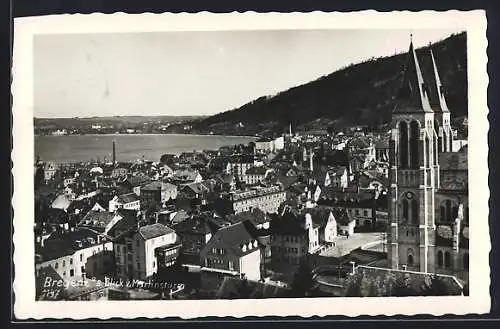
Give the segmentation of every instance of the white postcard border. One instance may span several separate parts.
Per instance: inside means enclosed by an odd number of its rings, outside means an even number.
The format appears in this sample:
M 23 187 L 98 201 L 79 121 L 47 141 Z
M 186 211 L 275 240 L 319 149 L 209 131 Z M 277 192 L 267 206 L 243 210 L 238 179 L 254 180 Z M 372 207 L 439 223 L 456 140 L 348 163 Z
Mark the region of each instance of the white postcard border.
M 116 317 L 129 319 L 138 317 L 157 318 L 171 317 L 190 318 L 209 316 L 226 316 L 239 318 L 245 316 L 299 316 L 304 317 L 334 315 L 356 316 L 361 315 L 467 314 L 488 312 L 491 302 L 489 293 L 490 283 L 489 254 L 491 248 L 488 221 L 488 152 L 487 61 L 486 17 L 484 11 L 477 10 L 468 12 L 452 11 L 393 12 L 381 13 L 371 10 L 351 13 L 278 13 L 258 14 L 253 12 L 224 14 L 201 13 L 195 14 L 113 14 L 69 15 L 17 18 L 14 24 L 13 79 L 13 149 L 12 154 L 14 182 L 13 206 L 14 210 L 14 292 L 15 296 L 14 313 L 17 319 L 69 318 L 74 319 L 98 318 L 105 319 Z M 471 210 L 470 237 L 470 297 L 342 298 L 166 301 L 35 302 L 34 249 L 33 165 L 34 161 L 33 102 L 33 35 L 38 34 L 77 33 L 114 33 L 160 31 L 227 30 L 311 29 L 414 29 L 418 34 L 418 29 L 461 28 L 467 32 L 469 99 L 469 206 Z

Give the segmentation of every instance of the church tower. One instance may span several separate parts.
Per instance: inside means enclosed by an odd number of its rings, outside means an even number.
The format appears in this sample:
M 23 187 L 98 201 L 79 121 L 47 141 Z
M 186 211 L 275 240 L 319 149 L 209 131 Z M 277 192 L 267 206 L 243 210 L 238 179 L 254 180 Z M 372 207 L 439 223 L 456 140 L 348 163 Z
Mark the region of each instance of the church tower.
M 448 152 L 452 152 L 453 134 L 450 121 L 450 112 L 446 103 L 444 87 L 441 82 L 435 58 L 431 48 L 430 53 L 433 69 L 433 86 L 431 86 L 434 95 L 431 98 L 431 105 L 435 114 L 435 123 L 436 133 L 438 137 L 438 153 Z
M 388 260 L 391 268 L 399 269 L 406 268 L 413 271 L 428 272 L 434 272 L 435 224 L 434 199 L 437 181 L 439 174 L 434 171 L 437 163 L 437 144 L 434 125 L 435 121 L 435 115 L 429 100 L 429 86 L 424 80 L 417 56 L 412 41 L 410 43 L 403 83 L 397 96 L 397 100 L 392 115 L 390 146 L 390 162 L 389 177 L 391 185 L 389 191 L 389 211 L 390 227 L 388 237 Z

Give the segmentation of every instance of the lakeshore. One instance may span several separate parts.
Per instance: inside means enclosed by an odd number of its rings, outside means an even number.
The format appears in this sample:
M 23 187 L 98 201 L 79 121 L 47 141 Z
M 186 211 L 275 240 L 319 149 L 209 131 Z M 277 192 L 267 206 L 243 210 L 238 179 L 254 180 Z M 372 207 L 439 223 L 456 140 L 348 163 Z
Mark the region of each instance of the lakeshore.
M 112 144 L 115 140 L 117 151 L 117 161 L 134 161 L 141 158 L 158 161 L 162 155 L 167 153 L 176 154 L 187 152 L 206 150 L 216 150 L 221 147 L 249 143 L 258 137 L 239 136 L 164 134 L 111 134 L 105 135 L 94 134 L 90 135 L 65 135 L 61 136 L 43 135 L 35 136 L 34 140 L 35 148 L 35 156 L 44 161 L 51 161 L 57 163 L 86 161 L 112 159 Z

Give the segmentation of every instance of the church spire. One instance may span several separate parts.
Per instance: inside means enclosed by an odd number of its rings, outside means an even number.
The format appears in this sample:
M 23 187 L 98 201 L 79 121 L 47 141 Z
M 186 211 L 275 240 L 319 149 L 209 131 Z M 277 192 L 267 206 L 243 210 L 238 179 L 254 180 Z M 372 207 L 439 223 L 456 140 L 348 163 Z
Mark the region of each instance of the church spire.
M 449 110 L 447 106 L 446 100 L 444 96 L 444 89 L 441 83 L 440 77 L 438 71 L 435 59 L 433 53 L 432 48 L 429 47 L 433 66 L 434 78 L 435 78 L 437 95 L 439 99 L 440 110 L 443 112 L 449 112 Z
M 428 88 L 424 80 L 420 66 L 413 43 L 413 36 L 410 34 L 410 44 L 408 53 L 407 62 L 404 74 L 404 79 L 398 97 L 398 104 L 393 112 L 397 113 L 431 112 L 433 112 L 429 102 L 428 93 Z

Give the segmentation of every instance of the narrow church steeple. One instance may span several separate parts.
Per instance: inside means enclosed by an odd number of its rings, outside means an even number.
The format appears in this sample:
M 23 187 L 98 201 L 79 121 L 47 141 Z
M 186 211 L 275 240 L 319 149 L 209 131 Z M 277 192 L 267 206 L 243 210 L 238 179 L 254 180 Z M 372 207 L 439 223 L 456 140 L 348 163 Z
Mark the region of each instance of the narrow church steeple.
M 430 48 L 430 54 L 432 61 L 434 76 L 435 81 L 436 85 L 437 95 L 439 99 L 440 108 L 441 112 L 449 112 L 449 111 L 444 94 L 444 89 L 442 85 L 438 70 L 435 59 L 433 53 L 432 48 Z
M 429 113 L 433 112 L 429 102 L 429 92 L 428 87 L 424 80 L 420 66 L 413 43 L 412 37 L 411 38 L 404 75 L 403 82 L 397 98 L 398 102 L 394 110 L 395 113 L 409 113 L 420 112 Z

